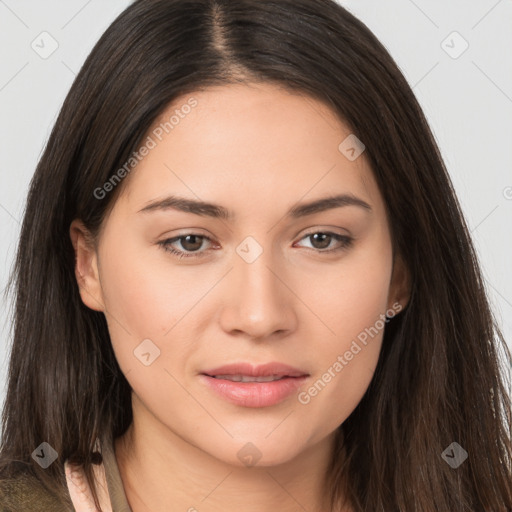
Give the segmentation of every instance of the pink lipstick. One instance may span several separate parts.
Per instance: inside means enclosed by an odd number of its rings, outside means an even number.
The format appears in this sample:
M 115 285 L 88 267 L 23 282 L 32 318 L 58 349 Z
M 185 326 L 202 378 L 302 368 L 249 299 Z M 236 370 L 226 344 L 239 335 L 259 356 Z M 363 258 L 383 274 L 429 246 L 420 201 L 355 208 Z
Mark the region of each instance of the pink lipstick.
M 200 378 L 207 386 L 229 402 L 246 407 L 267 407 L 279 403 L 296 391 L 305 381 L 309 377 L 308 373 L 288 365 L 274 362 L 258 366 L 247 363 L 238 363 L 226 365 L 201 372 Z

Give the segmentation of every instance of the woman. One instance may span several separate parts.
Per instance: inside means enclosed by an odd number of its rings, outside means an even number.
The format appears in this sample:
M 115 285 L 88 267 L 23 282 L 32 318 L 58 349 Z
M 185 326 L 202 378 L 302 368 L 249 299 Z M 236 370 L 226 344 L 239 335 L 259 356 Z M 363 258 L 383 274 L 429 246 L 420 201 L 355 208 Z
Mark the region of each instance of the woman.
M 66 510 L 264 510 L 367 511 L 508 510 L 512 507 L 510 401 L 500 369 L 501 350 L 510 355 L 491 313 L 467 227 L 433 136 L 413 93 L 387 51 L 361 22 L 331 0 L 138 0 L 119 16 L 95 46 L 69 93 L 32 181 L 23 225 L 14 275 L 16 309 L 1 453 L 3 509 Z

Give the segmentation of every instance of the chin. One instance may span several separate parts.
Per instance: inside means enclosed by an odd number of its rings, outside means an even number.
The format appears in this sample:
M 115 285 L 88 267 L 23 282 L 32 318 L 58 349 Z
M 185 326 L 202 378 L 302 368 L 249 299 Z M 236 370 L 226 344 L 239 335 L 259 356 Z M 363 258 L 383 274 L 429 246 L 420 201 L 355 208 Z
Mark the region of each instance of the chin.
M 302 449 L 293 438 L 288 436 L 290 440 L 290 446 L 286 445 L 283 440 L 277 437 L 272 441 L 264 438 L 268 432 L 257 439 L 255 438 L 251 441 L 249 437 L 245 437 L 244 440 L 231 442 L 221 451 L 218 450 L 219 445 L 216 445 L 214 449 L 207 451 L 214 457 L 230 465 L 242 468 L 261 467 L 270 467 L 277 466 L 291 462 L 301 453 Z

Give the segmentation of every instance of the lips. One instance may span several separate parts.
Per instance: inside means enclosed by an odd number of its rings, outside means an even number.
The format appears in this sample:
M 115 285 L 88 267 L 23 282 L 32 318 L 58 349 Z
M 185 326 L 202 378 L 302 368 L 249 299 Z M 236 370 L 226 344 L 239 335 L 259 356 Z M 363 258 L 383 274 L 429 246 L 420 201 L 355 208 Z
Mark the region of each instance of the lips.
M 295 392 L 306 380 L 309 375 L 308 373 L 293 367 L 279 363 L 269 363 L 264 365 L 254 366 L 249 363 L 237 363 L 212 369 L 202 372 L 200 376 L 202 381 L 208 388 L 227 401 L 243 407 L 267 407 L 279 403 Z
M 238 363 L 226 365 L 201 372 L 204 375 L 212 377 L 240 376 L 251 377 L 273 377 L 276 379 L 284 377 L 300 377 L 309 375 L 308 373 L 288 365 L 276 362 L 273 362 L 256 366 L 249 363 Z
M 216 375 L 212 378 L 227 380 L 234 382 L 271 382 L 285 378 L 286 376 L 273 375 L 267 376 L 250 376 L 239 374 L 235 375 L 231 375 Z

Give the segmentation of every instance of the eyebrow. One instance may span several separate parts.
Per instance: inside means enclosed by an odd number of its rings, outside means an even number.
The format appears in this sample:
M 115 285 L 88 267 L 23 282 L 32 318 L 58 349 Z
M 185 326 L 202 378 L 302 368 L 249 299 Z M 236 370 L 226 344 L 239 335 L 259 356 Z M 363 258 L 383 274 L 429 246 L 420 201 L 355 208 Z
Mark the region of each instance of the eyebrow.
M 235 215 L 227 209 L 219 205 L 198 200 L 175 196 L 170 196 L 163 199 L 153 201 L 149 203 L 138 212 L 141 213 L 147 213 L 156 211 L 172 209 L 197 215 L 228 220 L 234 219 Z M 286 213 L 286 217 L 295 218 L 299 218 L 336 208 L 350 206 L 357 206 L 371 213 L 372 209 L 367 202 L 355 196 L 347 194 L 341 194 L 336 196 L 321 198 L 310 202 L 298 204 L 294 206 Z

